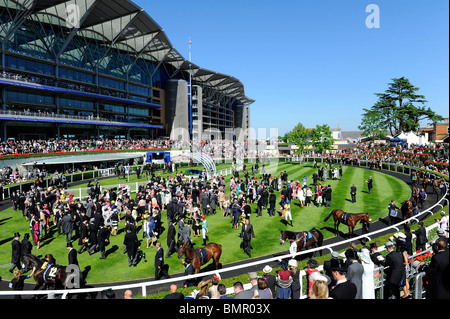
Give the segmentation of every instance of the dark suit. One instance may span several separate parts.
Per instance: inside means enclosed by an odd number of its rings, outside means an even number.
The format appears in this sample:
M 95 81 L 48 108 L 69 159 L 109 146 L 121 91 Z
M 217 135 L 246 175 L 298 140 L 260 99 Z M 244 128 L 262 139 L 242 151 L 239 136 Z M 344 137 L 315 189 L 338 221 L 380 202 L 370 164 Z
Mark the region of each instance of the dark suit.
M 332 198 L 332 190 L 331 188 L 327 188 L 326 192 L 325 193 L 325 197 L 326 205 L 324 206 L 329 207 L 330 207 L 331 202 Z
M 449 253 L 448 249 L 440 251 L 433 256 L 429 265 L 424 271 L 429 275 L 429 287 L 427 290 L 427 299 L 449 299 Z
M 355 186 L 353 185 L 350 190 L 351 197 L 352 203 L 356 202 L 356 192 L 357 190 Z
M 161 275 L 164 275 L 165 278 L 169 278 L 169 276 L 167 272 L 167 270 L 164 263 L 164 251 L 162 247 L 159 247 L 155 255 L 155 279 L 158 280 L 160 279 Z
M 245 223 L 242 227 L 240 238 L 243 239 L 243 248 L 245 253 L 250 257 L 251 257 L 251 241 L 252 237 L 254 239 L 255 237 L 252 225 L 250 224 L 246 225 Z
M 386 291 L 391 293 L 396 299 L 400 299 L 400 287 L 402 283 L 406 277 L 405 267 L 403 263 L 403 257 L 401 253 L 395 251 L 391 251 L 386 257 L 385 265 L 386 281 L 387 288 Z
M 357 292 L 357 286 L 349 281 L 345 281 L 345 282 L 337 284 L 331 291 L 329 295 L 331 298 L 336 299 L 355 299 Z
M 78 243 L 80 246 L 79 250 L 78 248 L 78 253 L 81 253 L 84 247 L 85 248 L 87 246 L 87 242 L 83 242 L 83 240 L 88 239 L 89 234 L 88 230 L 88 226 L 87 224 L 83 222 L 80 226 L 80 235 Z
M 269 211 L 269 215 L 271 216 L 275 216 L 276 197 L 277 196 L 273 193 L 271 193 L 269 197 L 269 207 L 270 205 Z
M 271 290 L 272 294 L 272 296 L 276 296 L 275 285 L 276 287 L 276 280 L 277 280 L 276 276 L 270 274 L 266 274 L 262 276 L 266 281 L 267 287 Z
M 185 298 L 184 294 L 176 292 L 175 293 L 171 293 L 165 296 L 163 299 L 183 299 Z
M 420 250 L 423 251 L 425 250 L 427 241 L 426 232 L 425 228 L 422 226 L 415 231 L 414 230 L 414 235 L 416 235 L 416 250 Z
M 106 254 L 105 249 L 107 244 L 108 244 L 110 233 L 108 228 L 104 227 L 102 227 L 98 232 L 98 247 L 101 253 L 101 259 L 105 259 L 106 258 Z
M 176 231 L 175 227 L 173 223 L 170 223 L 169 225 L 167 237 L 167 244 L 168 248 L 166 254 L 166 258 L 170 257 L 170 255 L 175 248 L 176 241 L 175 236 L 176 238 Z
M 139 243 L 138 244 L 138 239 L 135 232 L 133 231 L 129 231 L 125 234 L 124 238 L 124 242 L 123 243 L 126 248 L 127 253 L 128 257 L 128 262 L 129 266 L 135 265 L 136 263 L 137 255 L 137 251 Z
M 16 266 L 20 271 L 21 267 L 22 269 L 20 261 L 21 255 L 21 244 L 19 240 L 18 239 L 14 239 L 11 244 L 12 246 L 12 256 L 11 263 L 13 263 L 12 268 L 11 266 L 10 271 L 11 273 L 14 269 Z

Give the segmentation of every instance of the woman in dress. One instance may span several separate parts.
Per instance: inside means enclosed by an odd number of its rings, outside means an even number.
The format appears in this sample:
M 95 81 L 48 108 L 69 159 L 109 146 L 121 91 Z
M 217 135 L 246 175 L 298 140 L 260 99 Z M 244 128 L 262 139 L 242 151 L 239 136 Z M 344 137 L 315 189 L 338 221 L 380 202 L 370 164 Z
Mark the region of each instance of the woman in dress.
M 359 257 L 364 268 L 364 271 L 362 277 L 362 299 L 375 299 L 374 278 L 374 264 L 371 259 L 369 250 L 366 248 L 362 248 L 360 252 L 357 253 Z

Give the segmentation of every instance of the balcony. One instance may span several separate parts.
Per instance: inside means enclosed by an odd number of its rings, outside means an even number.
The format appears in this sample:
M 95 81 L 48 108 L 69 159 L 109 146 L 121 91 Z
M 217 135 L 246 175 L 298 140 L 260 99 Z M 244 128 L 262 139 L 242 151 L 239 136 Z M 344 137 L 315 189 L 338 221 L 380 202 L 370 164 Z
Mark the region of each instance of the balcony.
M 112 120 L 96 116 L 79 116 L 58 114 L 46 112 L 14 111 L 16 110 L 0 110 L 0 120 L 11 121 L 43 122 L 49 123 L 70 124 L 98 125 L 105 126 L 133 127 L 154 128 L 163 128 L 163 125 L 152 122 L 146 124 L 128 123 L 125 116 L 122 121 L 118 120 Z

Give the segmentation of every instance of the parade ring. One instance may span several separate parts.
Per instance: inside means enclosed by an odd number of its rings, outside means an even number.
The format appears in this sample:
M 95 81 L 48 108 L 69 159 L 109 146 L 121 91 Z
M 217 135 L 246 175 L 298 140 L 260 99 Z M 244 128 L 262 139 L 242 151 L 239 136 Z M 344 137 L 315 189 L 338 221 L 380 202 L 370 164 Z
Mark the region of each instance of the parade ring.
M 126 255 L 122 255 L 120 251 L 123 248 L 120 244 L 116 247 L 112 246 L 112 249 L 119 250 L 119 252 L 113 253 L 115 251 L 111 251 L 107 259 L 105 262 L 111 261 L 107 265 L 113 269 L 117 276 L 121 273 L 121 268 L 127 270 L 129 268 L 125 266 L 126 262 Z M 143 269 L 142 275 L 143 273 L 142 279 L 128 280 L 120 280 L 121 285 L 125 283 L 130 284 L 146 281 L 152 280 L 152 276 L 154 272 L 152 268 L 153 264 L 152 256 L 147 256 L 147 264 L 144 260 L 141 265 Z M 223 268 L 234 266 L 240 264 L 244 264 L 250 262 L 254 262 L 258 260 L 262 260 L 278 255 L 282 255 L 288 247 L 284 247 L 286 248 L 273 253 L 249 259 L 244 258 L 243 260 L 228 262 L 225 261 L 222 265 Z M 12 239 L 10 238 L 2 238 L 2 244 L 0 247 L 3 251 L 2 258 L 2 264 L 6 262 L 10 257 L 10 250 L 9 245 L 4 245 Z M 404 182 L 405 183 L 409 183 L 409 177 L 406 175 L 398 173 L 386 171 L 382 171 L 383 174 L 389 175 Z M 372 231 L 386 227 L 386 223 L 383 218 L 379 221 L 374 222 L 371 226 L 370 231 Z M 332 236 L 325 239 L 324 245 L 328 245 L 334 242 L 342 240 L 341 236 L 336 237 Z M 247 269 L 242 269 L 237 272 L 230 272 L 226 273 L 226 277 L 230 277 L 244 273 L 251 270 Z M 105 280 L 105 283 L 100 283 L 90 285 L 96 287 L 107 286 L 111 286 L 112 281 Z M 180 266 L 180 271 L 176 272 L 174 268 L 170 274 L 171 276 L 175 278 L 178 276 L 182 276 L 182 269 Z M 67 251 L 63 250 L 61 255 L 56 259 L 61 261 L 61 265 L 66 259 L 66 252 Z M 362 168 L 358 168 L 358 170 L 367 171 L 367 174 L 371 174 L 376 175 L 376 172 Z M 307 226 L 303 227 L 299 226 L 294 228 L 296 231 L 307 230 Z M 332 224 L 327 225 L 319 225 L 315 228 L 326 228 L 327 227 L 332 228 Z M 79 256 L 80 265 L 84 265 L 88 263 L 82 260 L 83 255 Z M 291 167 L 295 171 L 300 169 L 299 165 L 289 164 L 285 165 L 295 165 Z M 40 254 L 44 254 L 46 249 L 44 249 L 45 245 L 38 251 Z M 115 264 L 110 260 L 114 260 L 113 256 L 117 256 L 118 259 Z M 239 247 L 237 247 L 237 251 L 239 253 L 243 256 L 242 251 L 241 253 Z M 3 270 L 3 278 L 8 278 L 8 277 Z M 283 170 L 289 166 L 282 166 L 280 170 Z M 178 259 L 173 254 L 171 260 Z M 264 214 L 262 219 L 270 218 Z M 140 268 L 138 267 L 132 269 L 132 271 L 136 271 Z M 153 285 L 152 288 L 154 287 L 154 291 L 161 290 L 155 287 Z M 280 221 L 280 217 L 275 217 L 279 223 Z M 360 234 L 361 229 L 357 230 L 357 235 Z M 94 258 L 95 255 L 91 256 L 84 256 L 90 258 Z M 1 218 L 5 222 L 9 222 L 5 218 Z M 25 226 L 22 233 L 27 231 Z M 261 267 L 257 267 L 257 269 L 253 269 L 259 271 Z M 102 268 L 103 273 L 105 273 L 105 268 Z M 26 290 L 28 287 L 32 287 L 32 285 L 27 285 Z M 5 215 L 5 211 L 4 210 L 1 215 Z M 114 280 L 114 284 L 118 284 L 118 282 Z M 290 172 L 289 175 L 293 176 L 294 174 Z M 120 240 L 124 237 L 118 236 Z M 402 200 L 409 199 L 409 198 L 402 198 Z M 217 212 L 221 215 L 221 210 Z M 165 243 L 162 239 L 163 247 Z M 340 249 L 337 246 L 335 249 L 336 250 Z M 214 238 L 213 233 L 210 237 Z M 344 179 L 346 174 L 344 170 Z M 179 263 L 179 260 L 176 260 L 176 263 Z M 275 267 L 278 265 L 274 264 L 272 265 Z M 294 221 L 294 226 L 298 226 L 295 223 Z M 151 291 L 146 292 L 151 294 Z M 252 222 L 255 220 L 253 217 Z M 1 283 L 4 284 L 5 280 Z M 50 248 L 50 245 L 46 247 Z M 383 214 L 386 215 L 385 211 Z M 409 192 L 408 197 L 409 197 L 410 193 Z M 214 239 L 211 239 L 212 242 Z M 234 246 L 233 249 L 236 249 Z M 262 236 L 258 236 L 261 238 Z M 7 248 L 4 246 L 8 246 Z M 89 283 L 89 276 L 88 281 Z

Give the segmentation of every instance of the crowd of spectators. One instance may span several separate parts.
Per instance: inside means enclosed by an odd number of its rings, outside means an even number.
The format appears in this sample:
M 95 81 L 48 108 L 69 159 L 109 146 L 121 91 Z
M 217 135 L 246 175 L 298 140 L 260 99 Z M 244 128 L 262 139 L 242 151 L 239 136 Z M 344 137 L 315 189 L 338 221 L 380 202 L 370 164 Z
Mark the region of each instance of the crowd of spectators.
M 362 161 L 368 161 L 374 165 L 378 165 L 381 163 L 386 163 L 409 166 L 425 169 L 440 173 L 448 176 L 448 169 L 449 161 L 448 154 L 449 148 L 448 144 L 442 143 L 438 143 L 432 146 L 426 145 L 405 144 L 402 146 L 395 143 L 383 143 L 366 142 L 359 143 L 350 148 L 347 148 L 332 152 L 331 155 L 324 155 L 334 158 L 345 158 L 359 162 Z

